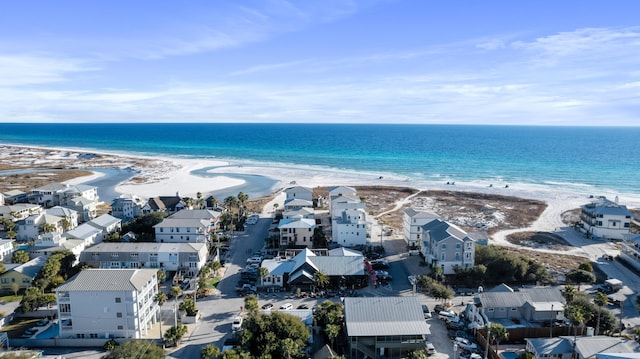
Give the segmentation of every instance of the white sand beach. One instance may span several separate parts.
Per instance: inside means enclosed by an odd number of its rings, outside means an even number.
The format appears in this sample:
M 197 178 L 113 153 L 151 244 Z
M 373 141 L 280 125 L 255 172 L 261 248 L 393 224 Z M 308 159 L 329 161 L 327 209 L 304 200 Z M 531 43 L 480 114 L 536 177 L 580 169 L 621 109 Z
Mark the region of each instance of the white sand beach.
M 371 173 L 319 167 L 273 163 L 258 163 L 247 161 L 229 161 L 217 160 L 135 156 L 100 152 L 89 150 L 80 153 L 78 149 L 44 148 L 12 146 L 2 146 L 2 153 L 13 151 L 21 151 L 21 161 L 14 161 L 14 165 L 65 165 L 65 161 L 71 160 L 75 167 L 88 168 L 110 167 L 129 168 L 137 172 L 133 179 L 116 187 L 117 192 L 125 194 L 133 194 L 145 197 L 179 194 L 185 196 L 195 196 L 199 192 L 206 194 L 211 192 L 244 184 L 244 180 L 237 178 L 237 175 L 255 176 L 273 179 L 275 184 L 265 195 L 278 192 L 284 188 L 294 185 L 310 187 L 344 185 L 349 186 L 370 185 L 411 187 L 422 190 L 444 190 L 498 194 L 546 201 L 548 207 L 537 221 L 531 226 L 531 230 L 551 231 L 563 225 L 561 221 L 561 213 L 589 202 L 591 196 L 606 196 L 611 199 L 618 197 L 619 202 L 630 208 L 640 208 L 640 194 L 606 193 L 593 193 L 591 188 L 569 190 L 560 186 L 548 186 L 518 183 L 500 184 L 490 186 L 482 182 L 458 182 L 454 183 L 418 181 L 385 173 Z M 92 176 L 82 177 L 69 181 L 69 183 L 82 183 L 93 179 L 102 174 L 96 173 Z M 100 154 L 100 161 L 82 158 L 81 153 Z M 493 239 L 499 242 L 504 241 L 504 233 L 497 233 Z M 205 169 L 206 176 L 196 175 L 193 171 Z

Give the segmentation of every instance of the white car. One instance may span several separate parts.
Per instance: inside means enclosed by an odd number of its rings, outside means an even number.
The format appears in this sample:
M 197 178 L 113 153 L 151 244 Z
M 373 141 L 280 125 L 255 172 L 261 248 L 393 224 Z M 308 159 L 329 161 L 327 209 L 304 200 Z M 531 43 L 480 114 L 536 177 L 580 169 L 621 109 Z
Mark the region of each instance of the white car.
M 477 349 L 477 345 L 475 343 L 471 343 L 468 339 L 460 337 L 456 337 L 455 340 L 455 342 L 458 346 L 459 347 L 466 350 L 472 350 Z
M 427 341 L 426 346 L 427 355 L 433 355 L 437 353 L 437 352 L 433 344 L 428 342 Z
M 232 326 L 232 330 L 233 332 L 237 332 L 241 330 L 243 321 L 243 318 L 240 316 L 236 316 L 233 321 Z
M 293 309 L 293 305 L 290 303 L 286 303 L 282 304 L 279 308 L 281 310 L 289 310 Z

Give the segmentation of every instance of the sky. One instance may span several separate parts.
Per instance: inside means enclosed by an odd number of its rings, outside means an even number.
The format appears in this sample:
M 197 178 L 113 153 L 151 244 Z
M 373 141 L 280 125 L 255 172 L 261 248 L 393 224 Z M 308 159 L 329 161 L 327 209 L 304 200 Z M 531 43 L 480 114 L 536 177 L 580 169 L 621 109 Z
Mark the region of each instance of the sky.
M 3 2 L 0 14 L 0 122 L 197 122 L 374 123 L 640 126 L 640 2 L 633 0 L 440 1 L 422 0 L 261 0 L 211 1 L 29 0 Z

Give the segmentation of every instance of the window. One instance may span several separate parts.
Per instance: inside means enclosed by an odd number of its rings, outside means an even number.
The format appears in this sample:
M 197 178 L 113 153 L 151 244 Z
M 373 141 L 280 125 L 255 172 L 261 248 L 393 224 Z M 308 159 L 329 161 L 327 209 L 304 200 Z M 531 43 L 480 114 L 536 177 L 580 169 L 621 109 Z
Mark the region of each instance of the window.
M 119 253 L 113 253 L 111 254 L 112 258 L 118 258 L 119 257 Z
M 118 325 L 117 328 L 119 330 L 123 330 L 123 326 L 122 325 Z
M 441 244 L 441 249 L 444 249 L 442 250 L 446 249 L 446 244 L 444 243 Z
M 441 253 L 441 261 L 445 261 L 445 253 Z
M 82 339 L 86 338 L 85 337 L 85 334 L 76 334 L 77 338 Z
M 96 333 L 90 333 L 90 338 L 98 338 L 98 334 Z
M 139 254 L 137 253 L 132 253 L 130 254 L 132 258 L 138 258 Z
M 117 318 L 122 318 L 122 313 L 121 312 L 117 312 L 116 315 Z
M 121 298 L 120 297 L 116 297 L 115 299 L 115 303 L 121 303 Z
M 59 304 L 60 312 L 63 313 L 70 313 L 70 304 L 66 304 L 62 303 L 64 304 Z
M 163 233 L 163 228 L 160 228 L 160 232 Z
M 456 244 L 456 249 L 460 249 L 461 248 L 461 244 L 459 243 Z

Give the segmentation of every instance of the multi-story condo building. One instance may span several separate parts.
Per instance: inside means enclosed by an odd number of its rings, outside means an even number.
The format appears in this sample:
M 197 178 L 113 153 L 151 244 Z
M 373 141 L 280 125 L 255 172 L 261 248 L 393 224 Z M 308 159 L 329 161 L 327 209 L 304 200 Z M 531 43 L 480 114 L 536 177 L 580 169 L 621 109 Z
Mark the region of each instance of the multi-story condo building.
M 345 209 L 336 216 L 334 214 L 332 221 L 332 241 L 339 245 L 347 247 L 357 246 L 366 244 L 369 237 L 370 223 L 367 222 L 365 209 Z
M 403 213 L 403 237 L 407 245 L 412 248 L 419 247 L 421 238 L 421 227 L 434 219 L 439 218 L 437 215 L 431 212 L 417 210 L 413 208 L 406 208 Z
M 629 232 L 630 225 L 632 214 L 625 206 L 609 200 L 604 197 L 600 197 L 595 201 L 585 205 L 581 206 L 581 212 L 580 216 L 581 222 L 581 229 L 587 235 L 595 239 L 615 239 L 622 240 Z
M 142 209 L 145 205 L 146 201 L 137 196 L 133 195 L 123 195 L 118 198 L 114 199 L 111 204 L 112 210 L 111 214 L 115 217 L 122 219 L 123 221 L 127 221 L 132 219 L 142 214 Z
M 475 254 L 475 240 L 464 231 L 455 225 L 449 223 L 438 219 L 434 219 L 421 227 L 421 246 L 420 250 L 424 257 L 426 263 L 432 267 L 437 265 L 441 267 L 444 274 L 453 274 L 456 267 L 465 268 L 469 268 L 474 266 Z
M 62 204 L 73 198 L 82 197 L 93 202 L 98 202 L 97 187 L 79 184 L 80 185 L 73 185 L 58 183 L 51 183 L 32 190 L 29 196 L 29 202 L 39 204 L 47 208 Z
M 294 245 L 298 248 L 303 246 L 309 248 L 313 248 L 313 237 L 316 224 L 314 219 L 303 218 L 302 216 L 294 216 L 293 218 L 283 219 L 279 223 L 278 228 L 280 235 L 280 246 L 285 247 L 292 245 Z
M 200 219 L 166 218 L 162 222 L 154 226 L 156 239 L 156 242 L 207 242 L 210 233 L 212 229 L 212 224 L 210 220 Z
M 110 243 L 101 243 L 85 249 L 80 256 L 81 261 L 91 267 L 96 268 L 148 268 L 179 272 L 189 277 L 196 276 L 206 263 L 208 252 L 206 243 L 138 243 L 112 242 Z
M 60 321 L 59 332 L 59 338 L 140 338 L 148 334 L 151 327 L 158 319 L 159 307 L 154 298 L 158 291 L 157 280 L 157 269 L 85 269 L 56 289 L 57 307 L 58 317 Z

